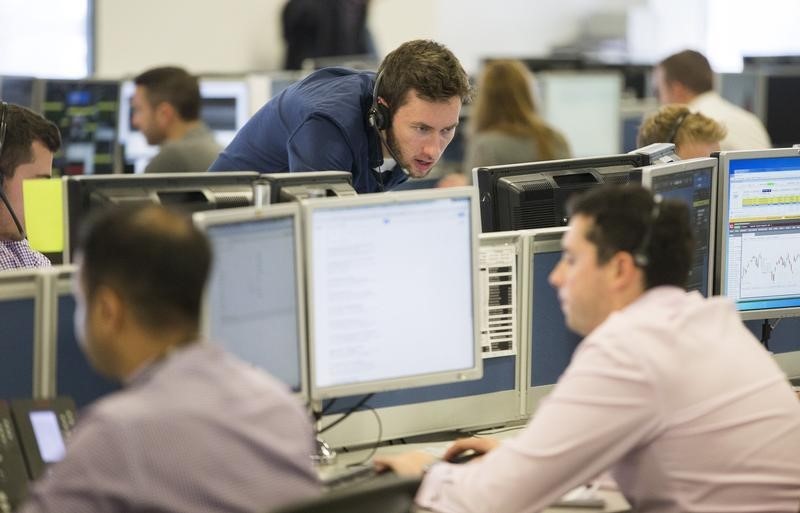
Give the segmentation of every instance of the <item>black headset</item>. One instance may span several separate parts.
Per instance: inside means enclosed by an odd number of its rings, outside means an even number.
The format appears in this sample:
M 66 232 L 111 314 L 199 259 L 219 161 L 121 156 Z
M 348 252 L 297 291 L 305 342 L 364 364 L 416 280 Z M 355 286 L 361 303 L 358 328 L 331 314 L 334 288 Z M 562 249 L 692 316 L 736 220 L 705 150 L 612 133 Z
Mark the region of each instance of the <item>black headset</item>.
M 25 232 L 4 191 L 5 174 L 1 168 L 0 171 L 0 200 L 5 205 L 11 216 L 17 228 L 23 239 L 26 238 Z M 0 101 L 0 156 L 1 158 L 6 135 L 8 123 L 7 119 L 8 115 L 8 105 L 5 101 Z
M 370 126 L 379 131 L 388 129 L 391 124 L 391 114 L 388 107 L 378 102 L 378 96 L 379 86 L 383 77 L 383 72 L 380 72 L 376 77 L 373 93 L 372 105 L 369 110 L 367 119 Z
M 6 121 L 8 107 L 6 101 L 0 101 L 0 155 L 2 155 L 2 150 L 6 135 L 7 129 L 7 119 Z
M 639 245 L 633 252 L 634 261 L 637 266 L 641 268 L 647 268 L 650 263 L 650 245 L 655 227 L 661 214 L 661 209 L 662 197 L 659 193 L 653 196 L 653 204 L 651 212 L 645 228 L 645 232 Z

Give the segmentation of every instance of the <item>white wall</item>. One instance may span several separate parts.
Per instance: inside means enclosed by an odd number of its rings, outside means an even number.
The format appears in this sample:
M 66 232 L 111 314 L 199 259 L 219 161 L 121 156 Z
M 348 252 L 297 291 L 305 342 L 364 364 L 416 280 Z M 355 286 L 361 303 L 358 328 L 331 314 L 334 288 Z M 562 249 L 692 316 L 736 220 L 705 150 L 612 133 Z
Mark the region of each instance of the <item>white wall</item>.
M 285 0 L 97 0 L 97 76 L 116 77 L 135 74 L 149 67 L 170 63 L 184 66 L 193 72 L 235 72 L 277 69 L 281 67 L 284 49 L 280 32 L 280 13 Z M 369 24 L 381 56 L 404 41 L 416 38 L 433 38 L 449 46 L 461 59 L 468 71 L 476 71 L 481 57 L 488 55 L 533 55 L 546 53 L 551 46 L 571 41 L 595 12 L 622 11 L 642 0 L 480 0 L 372 0 Z
M 97 48 L 96 74 L 101 77 L 117 77 L 136 74 L 150 67 L 166 64 L 182 65 L 194 73 L 213 72 L 229 73 L 280 68 L 283 52 L 279 21 L 283 0 L 96 0 Z

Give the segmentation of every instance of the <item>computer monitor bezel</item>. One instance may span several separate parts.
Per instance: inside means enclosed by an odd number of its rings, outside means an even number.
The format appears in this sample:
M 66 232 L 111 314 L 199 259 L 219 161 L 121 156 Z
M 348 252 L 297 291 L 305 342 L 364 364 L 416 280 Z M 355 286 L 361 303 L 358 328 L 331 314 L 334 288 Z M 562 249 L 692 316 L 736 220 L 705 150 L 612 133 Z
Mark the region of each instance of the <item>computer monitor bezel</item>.
M 238 208 L 194 213 L 192 217 L 194 224 L 206 233 L 211 227 L 252 223 L 258 223 L 262 221 L 285 218 L 291 218 L 294 229 L 294 254 L 297 319 L 298 324 L 297 329 L 299 346 L 298 351 L 300 374 L 300 388 L 293 393 L 304 400 L 308 399 L 308 361 L 307 352 L 305 284 L 303 261 L 304 252 L 303 247 L 302 225 L 299 204 L 293 203 L 287 203 L 273 206 Z M 208 341 L 215 343 L 210 337 L 210 300 L 208 286 L 203 297 L 201 320 L 201 332 Z
M 477 198 L 474 188 L 468 187 L 447 188 L 418 191 L 408 191 L 341 198 L 321 198 L 302 201 L 306 255 L 305 264 L 307 290 L 306 297 L 308 307 L 306 312 L 308 331 L 309 391 L 312 401 L 416 387 L 477 379 L 482 377 L 482 359 L 479 318 L 480 314 L 480 303 L 478 266 L 479 258 L 479 234 Z M 315 368 L 314 279 L 312 270 L 313 264 L 313 225 L 315 211 L 334 209 L 340 210 L 352 208 L 432 201 L 449 200 L 464 199 L 469 200 L 470 224 L 470 249 L 472 289 L 472 332 L 473 362 L 470 368 L 446 371 L 424 375 L 416 375 L 382 380 L 344 384 L 321 387 L 316 384 Z
M 629 166 L 631 170 L 649 165 L 652 158 L 647 154 L 634 152 L 604 156 L 575 158 L 502 165 L 477 167 L 472 169 L 473 181 L 478 190 L 480 203 L 481 228 L 484 233 L 488 232 L 497 231 L 496 225 L 497 207 L 495 203 L 498 195 L 497 184 L 502 178 L 546 172 L 575 171 L 590 169 L 605 169 L 618 167 Z
M 652 186 L 653 179 L 671 175 L 711 168 L 711 186 L 709 232 L 709 250 L 708 273 L 706 277 L 706 288 L 708 296 L 712 295 L 714 288 L 714 272 L 716 261 L 715 247 L 716 243 L 717 217 L 717 200 L 719 183 L 718 176 L 718 159 L 711 157 L 706 157 L 661 164 L 656 164 L 642 168 L 642 186 L 650 190 Z
M 274 204 L 299 200 L 295 198 L 281 198 L 281 192 L 291 187 L 305 187 L 310 191 L 315 189 L 343 193 L 342 196 L 352 196 L 357 194 L 352 184 L 352 172 L 331 170 L 329 171 L 287 172 L 261 173 L 258 179 L 268 182 L 270 187 L 269 203 Z
M 171 190 L 175 191 L 200 190 L 216 187 L 228 187 L 240 185 L 250 181 L 250 196 L 249 202 L 252 206 L 252 183 L 259 177 L 257 172 L 219 172 L 142 174 L 84 175 L 62 177 L 64 250 L 62 262 L 66 264 L 72 262 L 75 242 L 79 231 L 79 224 L 85 221 L 88 209 L 71 203 L 72 200 L 83 198 L 83 194 L 73 198 L 78 188 L 121 190 L 127 187 L 133 190 L 139 189 L 147 192 L 153 203 L 157 203 L 157 192 Z M 75 214 L 79 214 L 77 219 L 72 219 Z
M 726 264 L 728 245 L 730 176 L 729 166 L 731 162 L 737 160 L 794 157 L 800 157 L 800 149 L 794 148 L 779 148 L 777 149 L 724 151 L 718 153 L 720 182 L 719 186 L 717 244 L 715 269 L 715 293 L 726 296 L 724 286 L 727 276 Z M 794 307 L 767 309 L 739 310 L 740 317 L 745 320 L 771 319 L 800 316 L 800 305 Z

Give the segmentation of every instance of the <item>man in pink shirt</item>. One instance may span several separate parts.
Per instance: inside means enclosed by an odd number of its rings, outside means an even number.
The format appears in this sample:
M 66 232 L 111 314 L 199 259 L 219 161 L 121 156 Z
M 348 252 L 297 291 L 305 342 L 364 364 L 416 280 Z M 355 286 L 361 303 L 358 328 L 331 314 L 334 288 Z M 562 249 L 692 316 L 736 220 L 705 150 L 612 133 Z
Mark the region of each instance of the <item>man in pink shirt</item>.
M 633 509 L 638 512 L 690 513 L 704 511 L 797 512 L 800 505 L 800 406 L 781 370 L 745 327 L 728 298 L 706 298 L 684 289 L 692 256 L 692 237 L 685 205 L 655 199 L 641 187 L 597 188 L 572 202 L 569 229 L 562 240 L 563 255 L 549 279 L 557 289 L 568 327 L 585 337 L 556 386 L 520 435 L 502 443 L 486 438 L 461 439 L 448 450 L 445 459 L 470 449 L 486 455 L 464 465 L 433 462 L 428 454 L 414 453 L 375 460 L 403 475 L 421 475 L 429 466 L 416 500 L 422 507 L 445 512 L 534 512 L 545 508 L 568 490 L 610 470 Z

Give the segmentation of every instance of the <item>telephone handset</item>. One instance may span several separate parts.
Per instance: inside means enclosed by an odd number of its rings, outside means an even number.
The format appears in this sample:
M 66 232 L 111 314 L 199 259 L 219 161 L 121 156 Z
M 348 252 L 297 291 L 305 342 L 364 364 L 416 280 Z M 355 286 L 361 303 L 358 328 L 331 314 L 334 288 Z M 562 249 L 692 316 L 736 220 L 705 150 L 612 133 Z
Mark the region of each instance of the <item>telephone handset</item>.
M 16 509 L 26 497 L 29 477 L 23 457 L 21 446 L 14 426 L 9 404 L 5 401 L 0 400 L 0 513 L 10 513 Z
M 27 495 L 29 482 L 37 479 L 45 473 L 47 465 L 58 461 L 64 456 L 66 440 L 75 424 L 76 412 L 74 401 L 68 397 L 59 397 L 52 399 L 35 399 L 13 400 L 9 402 L 0 400 L 0 513 L 11 513 L 21 504 Z

